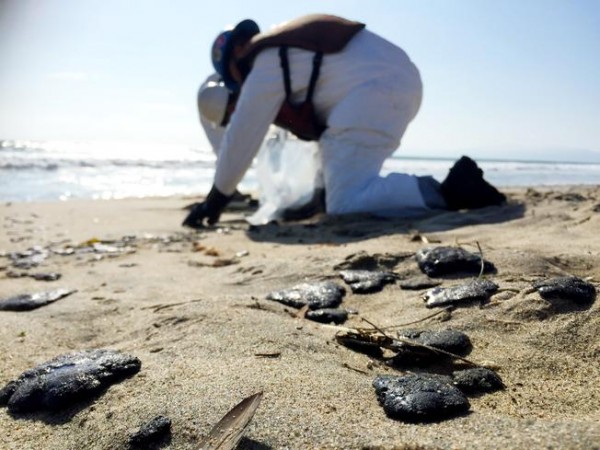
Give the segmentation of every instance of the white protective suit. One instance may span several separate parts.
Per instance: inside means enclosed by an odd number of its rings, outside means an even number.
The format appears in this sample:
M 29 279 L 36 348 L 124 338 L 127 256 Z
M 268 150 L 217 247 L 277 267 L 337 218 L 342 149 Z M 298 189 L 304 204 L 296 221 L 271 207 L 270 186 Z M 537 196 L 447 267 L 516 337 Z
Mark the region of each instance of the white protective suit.
M 385 177 L 379 175 L 383 162 L 396 150 L 409 123 L 416 115 L 421 103 L 422 85 L 418 70 L 403 50 L 366 29 L 359 32 L 340 53 L 324 55 L 314 97 L 314 103 L 317 114 L 328 127 L 319 142 L 322 160 L 327 212 L 333 214 L 360 212 L 387 212 L 428 208 L 419 189 L 418 177 L 406 174 L 392 173 Z M 277 48 L 268 48 L 259 53 L 248 76 L 244 82 L 236 108 L 219 149 L 215 180 L 216 189 L 227 195 L 232 194 L 251 164 L 270 125 L 274 120 L 285 96 L 282 72 Z M 289 48 L 289 56 L 293 99 L 300 102 L 304 99 L 311 73 L 314 53 L 296 48 Z
M 253 216 L 246 218 L 249 222 L 256 225 L 266 223 L 280 218 L 286 209 L 300 207 L 311 199 L 316 188 L 323 188 L 322 177 L 315 143 L 296 140 L 288 140 L 288 132 L 273 126 L 261 146 L 257 159 L 256 169 L 260 208 Z M 198 91 L 198 104 L 199 120 L 214 153 L 217 157 L 226 128 L 207 119 L 202 113 L 200 98 L 202 92 L 210 82 L 219 82 L 221 78 L 218 74 L 211 74 L 201 85 Z M 292 174 L 302 174 L 302 179 L 290 178 Z

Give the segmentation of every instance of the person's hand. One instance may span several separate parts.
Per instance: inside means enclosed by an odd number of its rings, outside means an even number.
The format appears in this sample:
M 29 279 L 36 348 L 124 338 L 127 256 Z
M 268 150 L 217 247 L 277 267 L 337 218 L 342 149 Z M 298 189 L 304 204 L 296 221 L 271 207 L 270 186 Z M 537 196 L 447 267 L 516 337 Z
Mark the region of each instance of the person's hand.
M 213 225 L 217 223 L 224 208 L 230 201 L 231 197 L 221 193 L 217 188 L 213 186 L 210 191 L 204 202 L 194 204 L 190 212 L 181 225 L 192 228 L 203 228 L 205 220 L 208 225 Z

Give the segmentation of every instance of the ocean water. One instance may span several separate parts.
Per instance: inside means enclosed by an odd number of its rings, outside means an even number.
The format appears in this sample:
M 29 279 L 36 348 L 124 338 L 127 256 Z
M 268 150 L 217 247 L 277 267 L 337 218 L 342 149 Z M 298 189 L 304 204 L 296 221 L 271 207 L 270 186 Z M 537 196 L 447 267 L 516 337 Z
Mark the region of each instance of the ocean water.
M 43 201 L 77 199 L 110 199 L 134 197 L 205 194 L 210 189 L 214 172 L 215 156 L 208 148 L 191 148 L 173 145 L 138 145 L 114 143 L 56 142 L 33 142 L 0 140 L 0 201 Z M 499 187 L 586 184 L 596 184 L 600 182 L 600 164 L 564 163 L 551 162 L 487 160 L 477 159 L 478 164 L 484 171 L 486 180 Z M 389 159 L 383 167 L 383 174 L 396 171 L 422 175 L 431 175 L 442 181 L 453 163 L 453 159 L 407 157 L 399 154 Z M 240 190 L 254 191 L 260 188 L 255 171 L 252 167 L 240 185 Z

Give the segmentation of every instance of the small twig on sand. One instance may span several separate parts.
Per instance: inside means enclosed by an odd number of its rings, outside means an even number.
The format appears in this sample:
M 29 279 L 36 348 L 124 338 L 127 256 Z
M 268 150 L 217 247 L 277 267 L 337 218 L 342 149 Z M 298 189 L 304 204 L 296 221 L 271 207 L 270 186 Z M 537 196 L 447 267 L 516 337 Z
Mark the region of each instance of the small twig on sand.
M 281 352 L 277 351 L 273 352 L 262 352 L 254 353 L 254 356 L 262 358 L 277 358 L 281 356 Z
M 358 368 L 353 367 L 346 363 L 342 363 L 342 367 L 343 367 L 361 374 L 369 375 L 369 372 L 363 370 Z
M 201 299 L 195 299 L 187 301 L 179 302 L 164 304 L 153 305 L 140 308 L 143 310 L 153 310 L 153 312 L 157 312 L 161 310 L 169 308 L 186 304 L 190 303 L 199 302 L 203 300 Z
M 383 336 L 392 340 L 395 339 L 385 333 L 385 331 L 367 319 L 363 317 L 360 319 L 372 326 L 375 330 L 380 332 Z
M 592 219 L 592 216 L 589 216 L 585 218 L 574 223 L 576 224 L 573 225 L 580 225 Z
M 458 359 L 472 366 L 477 367 L 483 367 L 483 366 L 461 356 L 447 351 L 435 348 L 425 344 L 418 343 L 410 339 L 401 338 L 396 336 L 395 340 L 406 344 L 423 348 L 427 349 L 432 352 L 445 355 L 455 359 Z
M 397 328 L 401 328 L 419 323 L 432 318 L 438 315 L 448 312 L 450 312 L 456 308 L 453 306 L 449 306 L 447 307 L 442 309 L 438 311 L 423 318 L 410 322 L 402 324 L 387 326 L 388 327 L 383 327 L 382 330 L 392 330 Z

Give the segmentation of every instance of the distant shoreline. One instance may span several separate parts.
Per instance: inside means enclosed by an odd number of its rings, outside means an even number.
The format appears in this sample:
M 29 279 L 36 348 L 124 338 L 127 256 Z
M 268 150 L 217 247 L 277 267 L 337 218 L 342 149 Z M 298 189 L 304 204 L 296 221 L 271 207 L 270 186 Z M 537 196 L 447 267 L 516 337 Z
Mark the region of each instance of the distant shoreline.
M 554 160 L 523 159 L 518 159 L 506 158 L 508 159 L 499 158 L 479 157 L 470 155 L 465 151 L 466 156 L 470 156 L 478 162 L 485 163 L 512 163 L 535 164 L 559 164 L 582 165 L 600 165 L 600 160 L 596 162 L 592 161 L 586 162 L 586 161 Z M 444 161 L 454 161 L 454 158 L 443 156 L 434 156 L 430 157 L 426 156 L 404 155 L 393 154 L 391 158 L 402 160 L 421 160 Z
M 62 200 L 72 198 L 92 199 L 167 197 L 174 195 L 202 195 L 210 189 L 214 177 L 215 154 L 203 148 L 190 148 L 185 146 L 157 144 L 149 147 L 122 143 L 106 144 L 95 143 L 14 141 L 0 141 L 0 201 Z M 500 188 L 558 185 L 594 185 L 600 181 L 600 162 L 565 162 L 527 158 L 478 158 L 476 152 L 463 152 L 477 160 L 489 182 Z M 462 153 L 457 153 L 455 157 L 406 155 L 402 147 L 384 162 L 382 176 L 395 172 L 422 176 L 429 175 L 440 181 L 445 178 L 452 164 Z M 240 185 L 240 189 L 249 192 L 260 192 L 261 185 L 257 175 L 262 164 L 267 164 L 267 172 L 270 173 L 269 161 L 259 155 Z M 296 141 L 291 140 L 288 155 L 296 154 Z

